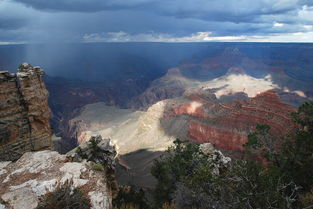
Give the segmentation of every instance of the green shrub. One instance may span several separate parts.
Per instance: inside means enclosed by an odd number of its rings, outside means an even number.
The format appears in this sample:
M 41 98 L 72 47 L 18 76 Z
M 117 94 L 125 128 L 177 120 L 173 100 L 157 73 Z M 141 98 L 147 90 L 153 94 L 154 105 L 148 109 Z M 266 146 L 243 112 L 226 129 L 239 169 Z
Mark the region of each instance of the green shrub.
M 270 127 L 266 125 L 257 125 L 257 129 L 256 132 L 249 135 L 249 140 L 245 147 L 251 152 L 259 154 L 266 159 L 269 164 L 278 168 L 284 174 L 284 181 L 292 181 L 299 186 L 301 186 L 304 193 L 310 191 L 313 186 L 313 134 L 313 102 L 307 102 L 299 107 L 298 112 L 293 113 L 292 116 L 297 125 L 285 138 L 278 138 L 270 134 Z
M 113 205 L 115 208 L 122 209 L 148 209 L 150 208 L 147 202 L 144 191 L 141 189 L 137 190 L 133 187 L 129 186 L 120 186 L 119 189 L 117 196 L 113 199 Z
M 184 177 L 193 175 L 193 173 L 196 167 L 201 164 L 204 165 L 208 165 L 207 157 L 201 154 L 200 155 L 199 146 L 200 145 L 183 142 L 178 139 L 174 141 L 174 146 L 169 147 L 168 151 L 160 159 L 155 161 L 153 166 L 151 169 L 151 173 L 158 181 L 154 192 L 154 196 L 156 207 L 160 207 L 166 203 L 171 203 L 173 198 L 172 196 L 176 189 L 176 184 L 181 181 Z
M 88 199 L 80 190 L 76 188 L 72 189 L 69 185 L 64 185 L 60 187 L 59 187 L 53 192 L 48 194 L 42 202 L 38 205 L 37 209 L 89 209 L 91 206 Z
M 96 163 L 91 165 L 91 169 L 97 171 L 105 171 L 105 169 L 103 165 Z
M 209 163 L 196 164 L 191 175 L 182 175 L 175 185 L 175 191 L 170 194 L 171 201 L 177 205 L 177 208 L 196 208 L 200 209 L 213 208 L 220 209 L 229 208 L 233 209 L 250 208 L 278 208 L 283 209 L 292 208 L 295 204 L 299 188 L 294 183 L 281 181 L 284 174 L 283 174 L 275 167 L 263 167 L 260 163 L 253 161 L 237 160 L 239 161 L 234 161 L 225 169 L 217 175 L 213 173 Z
M 127 204 L 122 204 L 121 206 L 117 207 L 113 207 L 113 209 L 142 209 L 137 206 L 130 203 L 125 203 Z

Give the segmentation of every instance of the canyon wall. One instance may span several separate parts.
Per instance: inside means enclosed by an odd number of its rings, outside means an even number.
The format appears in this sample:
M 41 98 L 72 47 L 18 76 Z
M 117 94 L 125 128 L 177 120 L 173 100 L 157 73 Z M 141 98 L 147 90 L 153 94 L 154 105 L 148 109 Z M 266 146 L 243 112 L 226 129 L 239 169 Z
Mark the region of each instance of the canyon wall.
M 106 106 L 102 103 L 97 103 L 86 106 L 78 117 L 72 119 L 69 124 L 71 137 L 77 138 L 79 142 L 84 142 L 92 133 L 99 133 L 107 138 L 111 138 L 116 145 L 119 154 L 126 154 L 141 149 L 157 151 L 164 151 L 171 143 L 175 138 L 200 142 L 200 143 L 209 142 L 218 148 L 231 151 L 243 151 L 243 146 L 248 140 L 248 134 L 254 132 L 257 124 L 268 124 L 271 128 L 271 132 L 276 136 L 284 136 L 294 127 L 294 123 L 290 113 L 297 111 L 293 107 L 281 101 L 276 91 L 270 90 L 260 93 L 255 97 L 243 100 L 237 100 L 229 102 L 221 102 L 212 94 L 208 90 L 199 91 L 190 94 L 186 94 L 182 97 L 171 99 L 161 101 L 149 107 L 147 111 L 141 111 L 133 112 Z
M 174 118 L 180 115 L 185 115 L 189 117 L 188 136 L 192 139 L 202 143 L 205 142 L 209 142 L 220 149 L 236 151 L 243 151 L 243 146 L 248 140 L 248 134 L 254 131 L 257 124 L 268 124 L 271 128 L 271 132 L 276 136 L 284 136 L 295 126 L 290 114 L 297 110 L 281 101 L 277 93 L 273 90 L 269 90 L 259 94 L 254 98 L 221 103 L 207 98 L 200 94 L 194 94 L 187 97 L 187 101 L 180 104 L 175 104 L 172 108 Z M 173 117 L 172 115 L 167 113 L 168 117 Z
M 51 112 L 48 105 L 48 92 L 42 79 L 44 72 L 41 68 L 32 66 L 25 63 L 20 66 L 18 71 L 15 75 L 6 71 L 0 71 L 0 160 L 17 160 L 23 153 L 30 151 L 36 151 L 51 147 L 51 137 L 52 133 L 49 121 L 51 116 Z

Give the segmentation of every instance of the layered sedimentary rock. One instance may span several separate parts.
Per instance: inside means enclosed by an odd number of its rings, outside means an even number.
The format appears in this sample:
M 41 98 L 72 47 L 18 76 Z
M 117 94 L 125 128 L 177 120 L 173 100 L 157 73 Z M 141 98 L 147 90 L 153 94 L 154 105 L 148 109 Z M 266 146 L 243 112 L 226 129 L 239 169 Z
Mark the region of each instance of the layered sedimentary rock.
M 77 157 L 73 152 L 71 156 L 61 155 L 56 152 L 47 150 L 43 151 L 25 153 L 20 159 L 15 162 L 0 162 L 0 208 L 25 209 L 35 209 L 43 199 L 58 188 L 68 184 L 71 187 L 80 189 L 89 199 L 92 209 L 107 209 L 112 208 L 112 196 L 116 191 L 112 191 L 112 185 L 116 181 L 111 181 L 110 176 L 103 174 L 107 169 L 111 171 L 115 169 L 114 159 L 115 157 L 115 149 L 109 145 L 109 141 L 97 136 L 97 141 L 96 145 L 92 147 L 87 145 L 81 150 L 89 159 L 83 161 L 83 157 Z M 93 169 L 95 163 L 101 164 L 103 170 L 97 169 Z M 95 148 L 98 153 L 94 156 Z
M 188 136 L 193 139 L 199 142 L 209 142 L 220 148 L 227 150 L 239 151 L 243 151 L 243 144 L 247 142 L 248 138 L 247 139 L 248 134 L 254 131 L 257 124 L 266 124 L 270 126 L 273 133 L 277 136 L 282 136 L 288 133 L 294 126 L 294 124 L 290 114 L 296 110 L 292 107 L 282 102 L 281 102 L 277 94 L 273 89 L 259 94 L 255 97 L 247 100 L 239 100 L 232 102 L 227 102 L 221 103 L 213 100 L 209 100 L 201 95 L 194 94 L 187 97 L 189 101 L 181 104 L 175 104 L 172 108 L 174 116 L 169 117 L 176 117 L 180 115 L 188 115 L 190 118 L 188 128 Z
M 1 71 L 0 74 L 0 151 L 0 160 L 17 160 L 24 152 L 49 148 L 51 144 L 51 137 L 52 133 L 49 122 L 51 114 L 48 104 L 48 92 L 42 79 L 44 72 L 41 68 L 32 66 L 28 64 L 22 64 L 16 74 L 12 74 L 6 71 Z

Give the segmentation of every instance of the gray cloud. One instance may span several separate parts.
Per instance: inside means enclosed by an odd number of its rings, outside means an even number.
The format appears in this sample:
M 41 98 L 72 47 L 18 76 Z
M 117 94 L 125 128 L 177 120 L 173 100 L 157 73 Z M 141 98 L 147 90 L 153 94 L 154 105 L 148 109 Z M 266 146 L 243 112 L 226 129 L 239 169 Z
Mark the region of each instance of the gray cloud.
M 39 0 L 15 0 L 16 2 L 20 2 L 28 6 L 38 9 L 42 10 L 57 11 L 62 11 L 85 12 L 94 12 L 106 10 L 113 10 L 129 8 L 140 7 L 153 2 L 153 0 L 132 0 L 128 1 L 116 0 L 74 0 L 76 1 L 70 0 L 43 0 L 45 1 Z
M 311 0 L 253 0 L 203 0 L 81 0 L 0 0 L 0 42 L 6 41 L 47 42 L 79 42 L 93 39 L 103 41 L 122 35 L 119 40 L 127 39 L 135 41 L 164 40 L 200 40 L 224 40 L 223 36 L 235 40 L 234 36 L 239 36 L 240 40 L 247 37 L 256 37 L 275 36 L 277 41 L 280 34 L 284 36 L 284 40 L 296 33 L 303 33 L 310 40 L 309 34 L 313 29 L 313 4 Z
M 40 10 L 57 11 L 82 12 L 95 12 L 102 11 L 128 9 L 135 10 L 148 11 L 164 15 L 173 16 L 179 18 L 194 18 L 215 21 L 248 22 L 261 15 L 266 15 L 281 14 L 301 8 L 304 5 L 310 5 L 312 4 L 310 0 L 254 0 L 252 3 L 251 0 L 182 0 L 130 0 L 126 1 L 120 0 L 51 0 L 15 0 L 16 2 L 20 2 L 26 5 Z
M 12 30 L 24 27 L 26 23 L 28 22 L 23 19 L 19 18 L 2 17 L 0 15 L 0 28 L 3 30 Z

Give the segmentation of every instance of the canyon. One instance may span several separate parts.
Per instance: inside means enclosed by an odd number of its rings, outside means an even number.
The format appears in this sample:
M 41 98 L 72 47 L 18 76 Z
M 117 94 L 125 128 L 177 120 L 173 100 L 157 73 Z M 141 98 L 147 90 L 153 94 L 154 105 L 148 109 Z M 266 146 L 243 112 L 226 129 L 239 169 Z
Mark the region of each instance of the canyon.
M 125 100 L 124 106 L 113 104 L 107 99 L 95 100 L 76 109 L 66 123 L 66 128 L 62 128 L 64 137 L 73 141 L 78 144 L 86 142 L 92 134 L 99 133 L 105 138 L 110 138 L 116 146 L 119 164 L 117 168 L 117 176 L 120 183 L 125 184 L 133 184 L 149 188 L 155 183 L 149 171 L 153 163 L 172 143 L 176 138 L 197 143 L 211 142 L 215 147 L 232 156 L 240 157 L 243 150 L 243 145 L 248 141 L 248 135 L 254 131 L 257 124 L 267 124 L 271 126 L 271 132 L 279 137 L 288 133 L 294 126 L 290 114 L 295 111 L 297 106 L 304 102 L 312 99 L 313 84 L 296 76 L 290 75 L 289 70 L 297 68 L 286 61 L 271 61 L 255 59 L 247 56 L 235 47 L 229 47 L 211 57 L 196 62 L 188 61 L 168 70 L 165 75 L 151 82 L 149 86 L 142 93 L 138 92 Z M 88 94 L 86 98 L 94 94 Z M 125 104 L 129 108 L 125 110 Z
M 80 115 L 69 121 L 70 133 L 81 143 L 88 141 L 89 137 L 97 132 L 106 138 L 110 138 L 116 146 L 118 157 L 121 167 L 119 167 L 117 173 L 120 178 L 120 182 L 126 183 L 131 180 L 137 185 L 144 187 L 149 187 L 153 185 L 153 179 L 149 172 L 154 160 L 158 158 L 172 143 L 176 139 L 187 140 L 193 142 L 202 143 L 209 142 L 219 149 L 231 156 L 239 156 L 243 150 L 243 146 L 248 140 L 248 135 L 254 131 L 257 124 L 268 124 L 271 128 L 271 132 L 277 136 L 283 136 L 293 129 L 294 125 L 293 121 L 290 115 L 297 110 L 289 105 L 282 102 L 277 93 L 273 90 L 269 90 L 261 93 L 250 99 L 231 101 L 233 102 L 220 102 L 215 95 L 204 89 L 202 92 L 187 94 L 178 98 L 163 100 L 151 106 L 145 111 L 132 111 L 108 106 L 103 103 L 97 103 L 85 106 L 82 110 Z
M 269 90 L 274 89 L 282 101 L 296 108 L 305 101 L 312 100 L 313 96 L 310 68 L 311 62 L 309 58 L 311 46 L 294 45 L 293 48 L 306 52 L 299 54 L 301 59 L 285 53 L 291 51 L 289 45 L 273 45 L 267 44 L 263 45 L 251 44 L 212 44 L 205 49 L 205 44 L 199 44 L 203 48 L 191 58 L 183 60 L 175 67 L 164 70 L 165 74 L 160 73 L 153 80 L 143 72 L 149 72 L 140 66 L 131 65 L 132 71 L 142 71 L 144 76 L 133 76 L 130 72 L 118 76 L 126 77 L 122 80 L 88 81 L 89 76 L 88 72 L 85 76 L 87 80 L 79 80 L 47 76 L 45 80 L 50 94 L 49 104 L 53 112 L 52 125 L 55 133 L 59 138 L 53 141 L 54 146 L 62 153 L 69 151 L 79 144 L 81 128 L 84 122 L 70 122 L 73 118 L 78 117 L 87 105 L 101 102 L 108 106 L 136 111 L 145 111 L 151 106 L 162 100 L 177 98 L 193 92 L 204 90 L 214 94 L 220 102 L 230 102 L 236 100 L 243 100 L 255 97 L 259 93 Z M 77 65 L 78 69 L 85 65 Z
M 99 134 L 104 138 L 110 138 L 117 150 L 117 178 L 120 184 L 133 184 L 147 188 L 152 188 L 155 182 L 150 173 L 151 164 L 178 138 L 196 143 L 204 143 L 208 142 L 229 155 L 239 157 L 243 150 L 243 145 L 248 141 L 247 135 L 254 131 L 257 124 L 262 123 L 270 125 L 272 133 L 278 136 L 286 135 L 294 126 L 290 115 L 300 104 L 313 98 L 310 68 L 311 64 L 305 53 L 301 59 L 296 59 L 290 56 L 280 56 L 286 48 L 258 46 L 272 54 L 268 56 L 251 52 L 250 44 L 244 45 L 230 46 L 224 45 L 217 45 L 175 65 L 167 70 L 163 69 L 164 73 L 158 72 L 158 76 L 151 76 L 149 70 L 144 69 L 145 65 L 139 66 L 143 76 L 138 76 L 138 72 L 131 74 L 139 67 L 132 65 L 120 76 L 121 80 L 81 80 L 58 77 L 46 76 L 43 82 L 41 73 L 31 79 L 38 78 L 40 82 L 30 84 L 41 90 L 35 93 L 43 96 L 27 103 L 20 92 L 21 87 L 30 88 L 22 83 L 30 76 L 24 76 L 29 68 L 35 70 L 40 68 L 22 66 L 22 70 L 15 75 L 8 72 L 2 72 L 2 82 L 5 86 L 10 80 L 15 93 L 8 94 L 15 98 L 16 103 L 9 102 L 13 109 L 20 108 L 20 113 L 15 117 L 24 122 L 17 123 L 29 129 L 29 133 L 23 128 L 19 129 L 31 134 L 40 135 L 39 127 L 42 132 L 48 133 L 45 147 L 36 141 L 36 147 L 26 148 L 17 155 L 9 155 L 17 159 L 26 151 L 39 150 L 50 147 L 63 154 L 88 141 L 95 134 Z M 45 85 L 50 93 L 49 104 L 52 111 L 51 126 L 55 135 L 52 135 L 49 123 L 50 111 L 47 107 L 47 93 Z M 8 128 L 2 128 L 2 132 L 6 132 L 15 133 Z M 12 126 L 12 116 L 5 127 Z M 18 135 L 25 139 L 30 137 L 23 137 L 24 132 Z M 4 90 L 3 97 L 8 97 Z M 10 98 L 2 101 L 11 101 Z M 10 112 L 8 108 L 4 112 Z
M 158 151 L 167 147 L 174 137 L 188 140 L 209 141 L 208 137 L 213 137 L 211 142 L 222 148 L 240 151 L 248 133 L 253 131 L 256 123 L 267 123 L 271 125 L 275 134 L 283 134 L 284 126 L 292 128 L 292 123 L 289 118 L 291 112 L 295 111 L 294 107 L 312 98 L 312 83 L 303 81 L 290 76 L 286 72 L 284 62 L 274 62 L 270 65 L 248 57 L 237 48 L 225 48 L 222 52 L 199 63 L 184 63 L 174 68 L 169 69 L 165 75 L 153 81 L 147 89 L 141 94 L 132 98 L 128 104 L 129 109 L 121 109 L 116 106 L 114 107 L 104 100 L 93 104 L 89 104 L 79 109 L 74 116 L 67 123 L 66 138 L 78 139 L 78 143 L 84 142 L 93 132 L 99 132 L 106 137 L 112 138 L 116 143 L 120 153 L 124 154 L 143 149 Z M 217 140 L 224 135 L 229 137 L 229 143 Z

